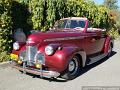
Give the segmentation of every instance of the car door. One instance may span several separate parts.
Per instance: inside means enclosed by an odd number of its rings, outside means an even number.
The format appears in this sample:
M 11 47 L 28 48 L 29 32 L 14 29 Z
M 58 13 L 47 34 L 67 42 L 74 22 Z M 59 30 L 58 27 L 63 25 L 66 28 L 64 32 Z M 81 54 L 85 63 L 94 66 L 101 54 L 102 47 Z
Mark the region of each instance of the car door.
M 94 31 L 90 32 L 86 32 L 85 43 L 85 48 L 87 55 L 91 55 L 96 54 L 102 51 L 104 43 L 105 38 L 102 37 L 102 32 L 101 31 L 97 32 Z

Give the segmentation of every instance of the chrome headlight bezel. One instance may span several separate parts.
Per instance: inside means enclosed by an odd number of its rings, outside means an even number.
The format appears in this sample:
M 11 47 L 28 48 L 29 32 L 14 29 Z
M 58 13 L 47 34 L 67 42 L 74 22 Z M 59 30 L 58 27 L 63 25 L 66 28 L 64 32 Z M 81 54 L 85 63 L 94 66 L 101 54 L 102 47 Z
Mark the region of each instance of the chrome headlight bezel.
M 45 47 L 45 51 L 46 55 L 52 55 L 54 52 L 54 50 L 52 46 L 49 45 Z
M 15 50 L 19 50 L 20 48 L 20 46 L 18 42 L 14 42 L 13 45 L 13 49 Z

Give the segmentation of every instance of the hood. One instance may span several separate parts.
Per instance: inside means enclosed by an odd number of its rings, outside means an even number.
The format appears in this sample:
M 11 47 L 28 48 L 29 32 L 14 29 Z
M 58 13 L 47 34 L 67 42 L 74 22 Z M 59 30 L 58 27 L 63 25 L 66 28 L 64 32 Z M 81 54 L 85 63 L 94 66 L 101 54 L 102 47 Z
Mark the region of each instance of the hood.
M 63 38 L 67 37 L 65 38 L 70 37 L 76 37 L 81 35 L 81 31 L 80 33 L 78 32 L 61 32 L 57 31 L 59 32 L 53 31 L 49 31 L 45 32 L 37 32 L 30 35 L 29 36 L 27 40 L 27 44 L 33 43 L 31 44 L 37 44 L 43 42 L 48 39 L 51 40 L 49 39 Z

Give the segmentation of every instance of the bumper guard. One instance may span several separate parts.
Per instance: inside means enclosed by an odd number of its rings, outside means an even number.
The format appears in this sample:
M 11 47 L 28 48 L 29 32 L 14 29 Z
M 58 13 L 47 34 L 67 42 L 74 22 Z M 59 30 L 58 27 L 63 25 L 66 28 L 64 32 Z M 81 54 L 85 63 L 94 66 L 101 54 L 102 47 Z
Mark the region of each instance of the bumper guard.
M 27 68 L 25 68 L 18 66 L 17 65 L 15 62 L 10 62 L 11 66 L 12 67 L 24 72 L 31 73 L 31 74 L 40 75 L 42 77 L 51 78 L 55 77 L 53 78 L 56 78 L 61 74 L 55 71 L 51 71 L 41 70 L 32 69 L 25 67 Z

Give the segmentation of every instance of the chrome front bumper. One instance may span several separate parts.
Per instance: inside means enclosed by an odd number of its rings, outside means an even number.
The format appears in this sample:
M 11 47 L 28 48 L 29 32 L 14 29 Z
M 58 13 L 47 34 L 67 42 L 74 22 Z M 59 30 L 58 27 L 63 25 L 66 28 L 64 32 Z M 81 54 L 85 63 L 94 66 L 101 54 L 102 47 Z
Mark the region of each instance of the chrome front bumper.
M 53 71 L 39 70 L 28 68 L 27 67 L 25 68 L 18 66 L 17 63 L 13 62 L 10 62 L 10 63 L 12 67 L 24 72 L 31 73 L 31 74 L 40 75 L 42 77 L 51 78 L 55 77 L 53 78 L 57 78 L 60 74 L 59 72 Z

